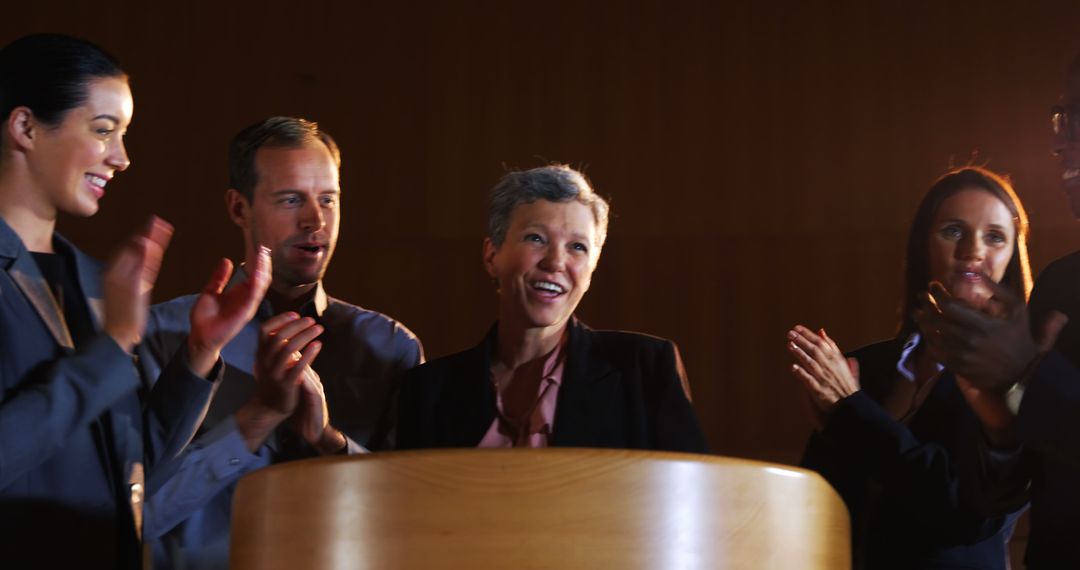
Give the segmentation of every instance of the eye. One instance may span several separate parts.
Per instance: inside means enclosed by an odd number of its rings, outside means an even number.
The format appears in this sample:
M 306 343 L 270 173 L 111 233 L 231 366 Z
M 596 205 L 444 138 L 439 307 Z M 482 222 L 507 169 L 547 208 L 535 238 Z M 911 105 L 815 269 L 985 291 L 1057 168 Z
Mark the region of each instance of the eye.
M 278 200 L 278 204 L 288 206 L 292 206 L 299 205 L 301 201 L 299 197 L 294 195 L 288 195 L 283 197 Z
M 337 197 L 333 195 L 324 195 L 320 197 L 320 202 L 323 206 L 327 207 L 331 207 L 337 204 Z
M 529 233 L 524 236 L 523 241 L 536 243 L 540 243 L 540 244 L 544 243 L 544 239 L 541 235 L 534 233 Z
M 1003 244 L 1007 242 L 1006 236 L 1000 232 L 992 231 L 987 233 L 985 238 L 987 242 L 992 244 L 997 245 Z
M 112 136 L 115 130 L 111 128 L 98 128 L 94 130 L 99 136 L 106 137 Z
M 578 251 L 584 253 L 588 253 L 588 249 L 587 245 L 581 242 L 574 242 L 571 246 L 573 250 Z
M 949 239 L 960 239 L 963 235 L 963 229 L 959 226 L 955 224 L 950 224 L 941 229 L 940 233 L 944 238 Z

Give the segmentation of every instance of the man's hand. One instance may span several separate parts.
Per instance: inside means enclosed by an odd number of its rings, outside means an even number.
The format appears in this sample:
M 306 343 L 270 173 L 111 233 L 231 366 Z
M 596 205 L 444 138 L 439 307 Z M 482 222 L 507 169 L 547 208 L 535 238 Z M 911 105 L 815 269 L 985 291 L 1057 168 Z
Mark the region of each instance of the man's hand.
M 209 374 L 220 355 L 220 351 L 254 316 L 271 280 L 271 265 L 270 250 L 261 246 L 254 252 L 249 252 L 249 262 L 246 266 L 248 279 L 225 291 L 225 287 L 233 271 L 232 261 L 222 259 L 193 307 L 190 316 L 191 332 L 188 338 L 190 365 L 193 372 L 204 377 Z
M 953 297 L 941 283 L 930 283 L 929 305 L 916 312 L 915 319 L 933 357 L 957 375 L 962 377 L 974 388 L 1003 392 L 1020 380 L 1040 353 L 1052 347 L 1063 324 L 1063 315 L 1052 316 L 1044 326 L 1044 332 L 1037 343 L 1030 331 L 1026 304 L 1024 300 L 984 275 L 983 279 L 994 293 L 983 309 L 976 309 L 964 301 Z
M 321 454 L 329 454 L 339 452 L 346 444 L 344 435 L 329 424 L 329 414 L 324 389 L 319 376 L 313 369 L 307 366 L 302 375 L 302 382 L 300 388 L 300 401 L 290 421 L 291 427 L 295 430 L 314 448 Z
M 155 216 L 150 219 L 146 228 L 129 239 L 114 255 L 103 275 L 104 301 L 104 330 L 125 350 L 130 352 L 141 336 L 146 326 L 150 294 L 156 281 L 163 256 L 173 233 L 172 226 Z
M 295 312 L 278 315 L 266 321 L 260 329 L 260 340 L 254 363 L 255 395 L 236 414 L 235 419 L 239 430 L 251 450 L 255 451 L 276 427 L 296 410 L 305 373 L 321 349 L 321 343 L 314 340 L 324 329 L 310 318 L 300 318 Z

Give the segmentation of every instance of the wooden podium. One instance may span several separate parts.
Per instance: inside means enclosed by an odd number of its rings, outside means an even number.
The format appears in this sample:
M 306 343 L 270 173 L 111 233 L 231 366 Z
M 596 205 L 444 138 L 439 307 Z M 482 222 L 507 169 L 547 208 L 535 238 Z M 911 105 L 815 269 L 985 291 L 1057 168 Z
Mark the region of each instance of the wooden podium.
M 703 568 L 850 569 L 849 517 L 840 498 L 818 474 L 796 468 L 746 460 L 694 454 L 564 448 L 560 449 L 454 450 L 396 452 L 285 463 L 252 473 L 240 482 L 234 500 L 230 567 L 238 570 L 303 569 L 640 569 L 683 570 Z

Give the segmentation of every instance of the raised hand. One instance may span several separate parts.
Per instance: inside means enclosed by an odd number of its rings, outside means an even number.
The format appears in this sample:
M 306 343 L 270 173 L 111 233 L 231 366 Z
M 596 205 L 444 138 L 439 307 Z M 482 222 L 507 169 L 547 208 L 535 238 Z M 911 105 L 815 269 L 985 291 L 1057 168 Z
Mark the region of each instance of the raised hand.
M 153 215 L 144 230 L 131 237 L 114 255 L 103 275 L 104 301 L 104 330 L 125 350 L 130 352 L 142 335 L 146 324 L 150 295 L 157 278 L 164 252 L 167 248 L 173 232 L 172 225 Z
M 310 318 L 301 318 L 295 313 L 290 312 L 275 316 L 265 322 L 260 328 L 260 341 L 255 357 L 254 370 L 255 392 L 251 400 L 238 411 L 235 418 L 239 429 L 250 449 L 254 451 L 277 426 L 295 411 L 300 400 L 301 385 L 304 381 L 310 365 L 321 350 L 321 343 L 314 340 L 324 329 Z
M 246 266 L 247 278 L 226 291 L 225 287 L 233 272 L 232 262 L 227 259 L 222 259 L 194 305 L 190 314 L 191 330 L 188 340 L 190 363 L 192 370 L 200 376 L 208 375 L 219 357 L 221 349 L 253 318 L 269 286 L 271 279 L 271 259 L 269 249 L 259 246 L 255 252 L 249 252 L 249 262 Z
M 967 380 L 971 386 L 985 390 L 1004 391 L 1021 379 L 1040 353 L 1050 349 L 1064 324 L 1064 316 L 1059 313 L 1053 314 L 1043 326 L 1043 333 L 1037 341 L 1032 335 L 1029 325 L 1027 308 L 1024 300 L 991 279 L 984 277 L 983 281 L 993 290 L 993 295 L 982 309 L 976 308 L 963 300 L 952 296 L 941 283 L 931 283 L 927 306 L 916 312 L 915 319 L 933 357 L 959 376 Z
M 817 410 L 822 413 L 829 413 L 838 401 L 860 390 L 858 362 L 853 358 L 846 358 L 832 339 L 822 329 L 818 334 L 801 325 L 796 325 L 788 334 L 788 350 L 796 360 L 791 369 L 793 375 L 802 382 Z

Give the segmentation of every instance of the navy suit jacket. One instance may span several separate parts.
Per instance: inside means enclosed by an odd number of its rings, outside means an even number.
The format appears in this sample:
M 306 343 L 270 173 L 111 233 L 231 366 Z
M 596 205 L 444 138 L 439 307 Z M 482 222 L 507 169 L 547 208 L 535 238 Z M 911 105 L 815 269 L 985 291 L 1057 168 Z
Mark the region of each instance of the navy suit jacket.
M 33 259 L 15 232 L 0 218 L 0 565 L 12 568 L 35 567 L 119 568 L 140 566 L 139 530 L 144 489 L 144 462 L 175 457 L 190 438 L 210 397 L 213 384 L 190 373 L 183 358 L 175 360 L 168 373 L 182 376 L 172 385 L 172 392 L 146 395 L 131 358 L 112 338 L 100 331 L 102 299 L 98 265 L 58 235 L 53 238 L 56 251 L 75 260 L 77 279 L 97 333 L 75 349 L 61 309 Z
M 567 356 L 557 399 L 551 446 L 663 450 L 705 453 L 708 447 L 690 402 L 689 388 L 677 347 L 670 340 L 634 333 L 614 331 L 595 331 L 572 318 L 567 346 Z M 397 442 L 399 448 L 476 447 L 496 418 L 495 392 L 490 377 L 490 366 L 496 338 L 496 325 L 478 347 L 435 360 L 413 369 L 406 375 L 400 391 Z

